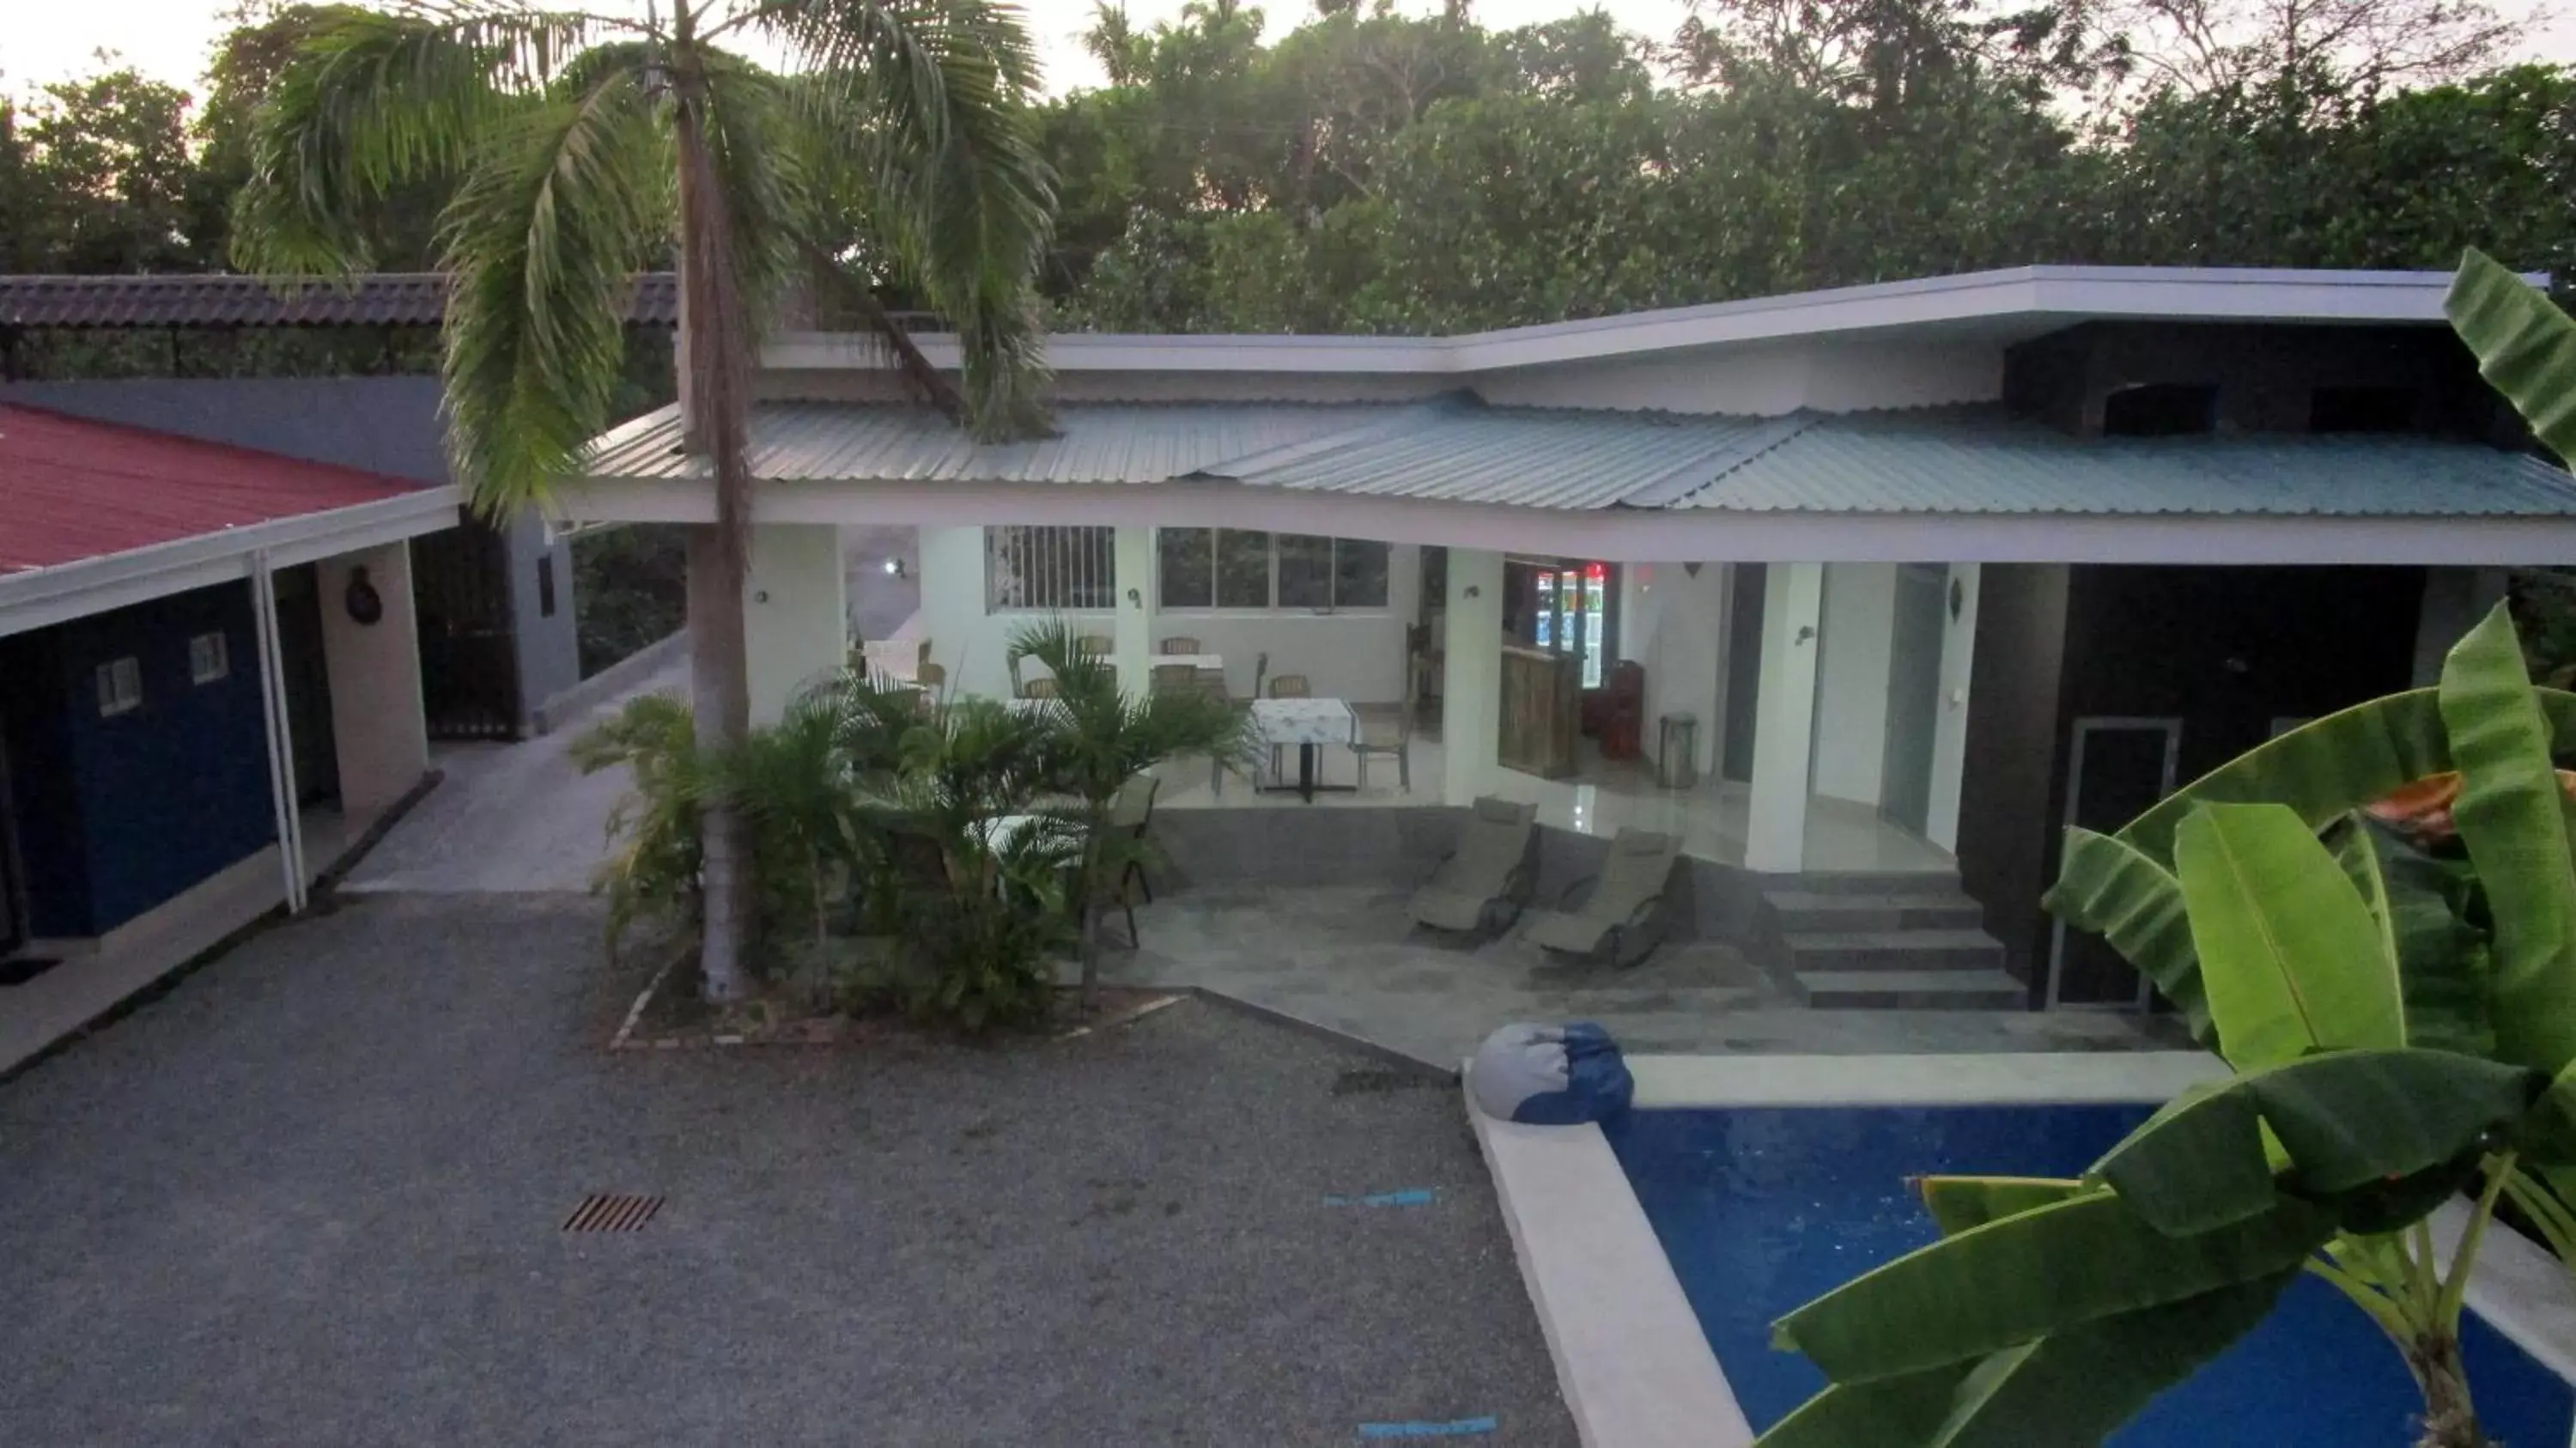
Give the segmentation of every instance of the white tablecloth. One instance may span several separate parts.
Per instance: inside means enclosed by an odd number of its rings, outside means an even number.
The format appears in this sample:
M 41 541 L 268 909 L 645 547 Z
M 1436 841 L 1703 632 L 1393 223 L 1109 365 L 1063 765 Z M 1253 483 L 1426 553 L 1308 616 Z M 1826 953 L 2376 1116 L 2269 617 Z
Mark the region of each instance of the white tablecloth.
M 1254 727 L 1263 742 L 1275 746 L 1350 744 L 1356 740 L 1357 717 L 1346 701 L 1329 698 L 1255 699 L 1250 707 Z
M 1148 667 L 1187 666 L 1201 670 L 1223 670 L 1223 659 L 1221 655 L 1212 654 L 1155 655 L 1150 658 Z

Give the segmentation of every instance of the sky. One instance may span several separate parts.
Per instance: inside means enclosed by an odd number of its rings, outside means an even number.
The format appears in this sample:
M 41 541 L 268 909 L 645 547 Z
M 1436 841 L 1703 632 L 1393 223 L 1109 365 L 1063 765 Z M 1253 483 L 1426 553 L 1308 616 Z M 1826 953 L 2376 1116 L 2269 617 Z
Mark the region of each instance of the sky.
M 92 71 L 94 52 L 105 48 L 153 78 L 195 89 L 214 38 L 226 28 L 232 0 L 6 0 L 13 15 L 0 36 L 0 90 L 21 96 L 44 82 Z M 1022 0 L 1046 66 L 1049 90 L 1056 92 L 1100 84 L 1100 70 L 1078 43 L 1092 16 L 1092 0 Z M 2504 14 L 2536 18 L 2530 50 L 2540 58 L 2576 63 L 2576 15 L 2559 14 L 2552 0 L 2495 0 Z M 1473 13 L 1481 23 L 1497 30 L 1556 18 L 1591 7 L 1593 0 L 1474 0 Z M 1627 28 L 1658 39 L 1669 37 L 1685 13 L 1685 0 L 1598 0 Z M 1269 34 L 1274 37 L 1306 18 L 1308 0 L 1268 0 Z M 1129 12 L 1140 25 L 1177 14 L 1182 0 L 1129 0 Z M 586 7 L 602 13 L 642 12 L 642 0 L 594 0 Z M 1437 6 L 1420 0 L 1398 0 L 1406 13 L 1428 13 Z

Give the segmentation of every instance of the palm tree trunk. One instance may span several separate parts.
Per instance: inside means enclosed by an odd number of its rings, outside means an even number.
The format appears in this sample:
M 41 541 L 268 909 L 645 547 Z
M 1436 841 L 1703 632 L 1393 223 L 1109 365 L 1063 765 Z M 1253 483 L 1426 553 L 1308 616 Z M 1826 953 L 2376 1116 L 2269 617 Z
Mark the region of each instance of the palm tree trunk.
M 2423 1334 L 2406 1346 L 2405 1357 L 2421 1389 L 2425 1406 L 2417 1448 L 2489 1448 L 2490 1443 L 2474 1413 L 2456 1333 L 2439 1332 Z
M 691 529 L 689 553 L 689 620 L 692 633 L 693 703 L 700 749 L 721 753 L 739 747 L 750 731 L 743 590 L 748 547 L 750 484 L 747 454 L 749 344 L 727 212 L 705 137 L 703 80 L 684 64 L 678 68 L 674 125 L 678 156 L 682 308 L 678 358 L 688 452 L 714 462 L 715 527 Z M 702 977 L 709 1000 L 740 999 L 752 990 L 748 950 L 756 898 L 748 822 L 735 800 L 719 795 L 701 808 L 704 887 Z
M 1096 808 L 1091 811 L 1085 842 L 1086 858 L 1081 879 L 1084 894 L 1079 969 L 1079 1006 L 1086 1020 L 1095 1006 L 1097 993 L 1101 896 L 1098 878 L 1101 854 L 1100 839 L 1105 823 L 1105 811 Z

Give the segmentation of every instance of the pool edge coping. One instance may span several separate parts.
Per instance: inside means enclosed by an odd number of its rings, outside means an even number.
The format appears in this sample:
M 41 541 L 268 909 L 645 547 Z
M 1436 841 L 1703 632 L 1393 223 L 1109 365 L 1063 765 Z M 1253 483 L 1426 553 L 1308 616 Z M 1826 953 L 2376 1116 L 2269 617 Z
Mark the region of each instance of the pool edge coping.
M 1755 1437 L 1623 1169 L 1598 1126 L 1541 1127 L 1496 1120 L 1478 1109 L 1462 1066 L 1462 1097 L 1502 1208 L 1523 1280 L 1556 1367 L 1560 1390 L 1586 1448 L 1658 1448 L 1686 1443 L 1714 1448 L 1745 1448 Z M 2193 1084 L 2229 1074 L 2216 1058 L 2196 1051 L 1886 1056 L 1633 1056 L 1637 1109 L 1764 1107 L 2157 1104 Z M 2469 1307 L 2543 1367 L 2576 1386 L 2576 1281 L 2547 1251 L 2510 1229 L 2488 1233 L 2465 1297 Z M 2439 1250 L 2450 1253 L 2464 1228 L 2467 1208 L 2455 1200 L 2431 1218 Z M 1640 1343 L 1667 1363 L 1648 1373 L 1624 1351 Z M 1674 1306 L 1694 1353 L 1670 1348 Z

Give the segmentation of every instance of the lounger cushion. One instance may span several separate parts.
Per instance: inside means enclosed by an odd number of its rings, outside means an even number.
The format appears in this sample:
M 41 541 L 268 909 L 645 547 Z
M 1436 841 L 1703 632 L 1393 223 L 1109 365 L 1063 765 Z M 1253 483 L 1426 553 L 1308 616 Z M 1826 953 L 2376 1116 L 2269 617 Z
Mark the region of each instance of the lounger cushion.
M 1604 922 L 1581 915 L 1549 911 L 1533 911 L 1527 918 L 1524 937 L 1532 943 L 1550 950 L 1587 955 L 1599 946 L 1608 928 L 1620 922 Z
M 1419 923 L 1439 929 L 1466 932 L 1483 928 L 1482 914 L 1490 896 L 1480 891 L 1447 889 L 1436 884 L 1425 887 L 1414 896 L 1411 909 L 1412 916 Z

